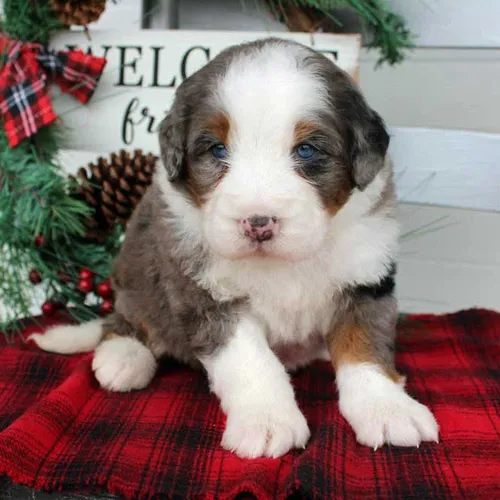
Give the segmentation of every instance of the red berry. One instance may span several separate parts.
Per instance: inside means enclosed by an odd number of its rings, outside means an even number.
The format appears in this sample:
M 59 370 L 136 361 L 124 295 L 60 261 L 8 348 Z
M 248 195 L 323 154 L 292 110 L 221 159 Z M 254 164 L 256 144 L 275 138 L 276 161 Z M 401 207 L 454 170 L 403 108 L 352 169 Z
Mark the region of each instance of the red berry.
M 80 270 L 79 276 L 80 280 L 93 280 L 94 276 L 94 274 L 91 270 L 87 268 L 84 268 Z
M 36 237 L 34 241 L 36 246 L 37 247 L 41 247 L 45 245 L 46 241 L 45 237 L 41 234 L 37 236 Z
M 113 292 L 113 290 L 111 284 L 109 280 L 108 280 L 101 282 L 97 287 L 97 293 L 100 297 L 104 298 L 108 298 L 112 296 Z
M 94 287 L 94 285 L 92 279 L 80 279 L 77 286 L 78 290 L 84 293 L 89 293 L 93 291 Z
M 37 284 L 41 282 L 42 280 L 41 276 L 38 270 L 34 269 L 29 273 L 29 279 L 32 284 Z
M 43 314 L 48 317 L 52 316 L 56 313 L 57 309 L 57 305 L 51 302 L 46 302 L 42 304 L 41 309 Z
M 114 305 L 112 301 L 108 299 L 105 299 L 101 304 L 100 309 L 101 313 L 105 315 L 109 314 L 113 311 L 114 307 Z

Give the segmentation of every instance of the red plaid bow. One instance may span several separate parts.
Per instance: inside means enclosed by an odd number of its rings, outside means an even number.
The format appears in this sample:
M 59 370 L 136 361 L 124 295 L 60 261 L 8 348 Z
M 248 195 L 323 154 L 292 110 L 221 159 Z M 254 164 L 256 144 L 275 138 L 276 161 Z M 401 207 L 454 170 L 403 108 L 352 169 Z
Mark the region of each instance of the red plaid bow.
M 48 94 L 47 81 L 50 78 L 59 84 L 63 92 L 68 92 L 85 104 L 90 99 L 106 63 L 106 59 L 87 55 L 80 51 L 50 51 L 43 45 L 36 43 L 25 43 L 0 36 L 0 64 L 4 63 L 0 71 L 0 109 L 10 147 L 15 147 L 24 139 L 36 133 L 39 128 L 52 122 L 57 118 Z

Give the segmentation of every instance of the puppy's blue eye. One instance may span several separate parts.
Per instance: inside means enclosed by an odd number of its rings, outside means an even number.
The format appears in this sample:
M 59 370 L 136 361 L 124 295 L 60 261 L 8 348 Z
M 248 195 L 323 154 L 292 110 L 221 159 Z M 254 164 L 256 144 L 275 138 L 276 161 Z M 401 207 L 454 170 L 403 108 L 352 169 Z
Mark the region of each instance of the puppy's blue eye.
M 211 148 L 212 154 L 215 158 L 220 159 L 225 159 L 228 155 L 228 151 L 224 144 L 217 144 Z
M 304 160 L 308 160 L 312 158 L 316 152 L 316 149 L 312 146 L 308 144 L 301 144 L 295 150 L 298 157 Z

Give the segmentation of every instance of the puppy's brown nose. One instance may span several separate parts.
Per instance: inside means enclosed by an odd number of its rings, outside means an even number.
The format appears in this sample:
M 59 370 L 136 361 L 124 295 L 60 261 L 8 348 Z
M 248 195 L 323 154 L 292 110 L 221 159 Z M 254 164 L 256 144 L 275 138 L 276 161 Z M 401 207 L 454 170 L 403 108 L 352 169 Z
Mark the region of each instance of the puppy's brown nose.
M 255 241 L 262 242 L 269 240 L 273 237 L 277 230 L 277 218 L 268 216 L 254 215 L 241 221 L 245 236 Z

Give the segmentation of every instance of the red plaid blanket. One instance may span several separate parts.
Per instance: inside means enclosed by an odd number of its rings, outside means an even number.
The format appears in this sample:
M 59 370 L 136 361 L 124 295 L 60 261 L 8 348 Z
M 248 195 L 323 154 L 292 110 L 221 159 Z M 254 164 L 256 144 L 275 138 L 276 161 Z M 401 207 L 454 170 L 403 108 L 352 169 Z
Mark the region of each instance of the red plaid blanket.
M 433 410 L 441 428 L 440 444 L 423 444 L 418 450 L 387 447 L 374 451 L 356 443 L 352 430 L 340 415 L 337 407 L 333 372 L 328 363 L 318 363 L 294 376 L 297 397 L 312 430 L 311 441 L 305 451 L 295 451 L 280 459 L 243 460 L 219 447 L 225 419 L 214 396 L 210 395 L 204 375 L 167 362 L 148 390 L 126 394 L 107 393 L 98 387 L 92 375 L 89 355 L 66 357 L 40 352 L 30 345 L 2 345 L 0 351 L 0 472 L 9 475 L 13 480 L 36 488 L 82 490 L 103 488 L 130 498 L 233 498 L 239 493 L 248 491 L 260 499 L 281 498 L 409 498 L 470 498 L 494 500 L 500 497 L 500 314 L 483 310 L 471 310 L 447 316 L 413 316 L 400 326 L 398 368 L 408 375 L 408 391 Z M 25 333 L 38 329 L 31 325 Z

